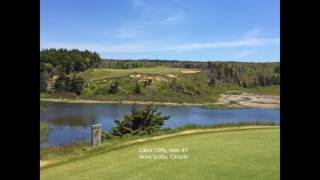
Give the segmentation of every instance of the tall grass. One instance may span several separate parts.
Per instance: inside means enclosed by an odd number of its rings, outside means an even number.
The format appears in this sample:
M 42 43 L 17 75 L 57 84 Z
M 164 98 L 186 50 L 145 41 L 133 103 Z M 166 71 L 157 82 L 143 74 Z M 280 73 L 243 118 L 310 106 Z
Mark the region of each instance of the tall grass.
M 45 141 L 47 137 L 49 132 L 49 128 L 47 123 L 40 121 L 40 143 Z
M 61 155 L 76 154 L 80 152 L 86 151 L 90 146 L 90 145 L 87 141 L 83 140 L 81 140 L 77 142 L 73 142 L 61 145 L 55 145 L 40 147 L 40 157 L 41 159 L 45 159 L 48 158 L 49 155 Z

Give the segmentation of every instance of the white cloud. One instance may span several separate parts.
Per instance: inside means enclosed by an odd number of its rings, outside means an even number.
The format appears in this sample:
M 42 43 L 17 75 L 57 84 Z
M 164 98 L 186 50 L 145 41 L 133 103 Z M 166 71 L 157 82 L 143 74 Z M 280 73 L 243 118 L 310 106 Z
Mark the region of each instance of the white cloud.
M 254 28 L 248 31 L 244 34 L 243 39 L 256 38 L 260 36 L 261 36 L 262 32 L 263 33 L 262 29 L 258 28 Z
M 161 43 L 151 43 L 153 42 L 137 43 L 113 44 L 85 44 L 57 43 L 47 44 L 42 48 L 65 48 L 70 49 L 74 48 L 83 49 L 88 49 L 93 50 L 98 52 L 115 53 L 136 53 L 159 52 L 178 52 L 195 50 L 208 49 L 223 48 L 246 47 L 252 47 L 261 46 L 265 45 L 278 43 L 280 39 L 249 39 L 247 40 L 226 41 L 220 42 L 198 43 L 192 43 L 194 42 L 188 43 L 179 44 Z
M 189 43 L 184 45 L 180 45 L 174 46 L 171 48 L 178 50 L 186 50 L 205 49 L 216 48 L 233 47 L 252 46 L 258 46 L 266 43 L 267 40 L 263 39 L 248 39 L 250 40 L 230 41 L 220 42 L 202 43 Z
M 185 18 L 186 17 L 181 14 L 175 14 L 173 15 L 172 15 L 163 19 L 162 21 L 161 19 L 161 23 L 166 24 L 179 24 L 184 22 Z

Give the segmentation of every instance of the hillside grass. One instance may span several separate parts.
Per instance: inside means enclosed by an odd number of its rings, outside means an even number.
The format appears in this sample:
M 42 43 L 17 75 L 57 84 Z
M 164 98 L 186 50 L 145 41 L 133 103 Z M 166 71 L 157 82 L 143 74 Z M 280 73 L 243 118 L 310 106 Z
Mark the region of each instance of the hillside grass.
M 155 140 L 138 143 L 108 151 L 103 149 L 104 147 L 97 148 L 97 151 L 89 156 L 85 156 L 63 163 L 41 169 L 40 175 L 42 179 L 61 179 L 142 179 L 240 179 L 269 179 L 267 180 L 279 179 L 279 161 L 280 157 L 279 132 L 279 128 L 264 128 L 259 129 L 254 129 L 222 131 L 208 131 L 205 133 L 200 133 L 177 136 L 173 136 L 169 138 Z M 144 147 L 155 148 L 188 148 L 188 159 L 182 160 L 143 160 L 139 159 L 139 149 Z
M 269 95 L 280 96 L 280 86 L 276 85 L 272 86 L 268 86 L 264 87 L 259 86 L 255 87 L 245 88 L 242 89 L 243 92 L 251 93 L 261 95 Z
M 280 95 L 280 86 L 252 87 L 243 88 L 233 84 L 223 84 L 212 87 L 208 85 L 208 78 L 206 72 L 198 69 L 192 69 L 174 68 L 159 66 L 161 67 L 122 69 L 90 69 L 84 72 L 79 73 L 78 76 L 84 77 L 87 83 L 81 96 L 77 96 L 71 93 L 55 94 L 57 93 L 42 93 L 40 98 L 47 99 L 77 99 L 86 100 L 109 101 L 116 101 L 120 103 L 123 101 L 158 102 L 181 103 L 208 104 L 217 102 L 221 94 L 236 93 L 241 93 L 245 92 L 262 95 Z M 117 81 L 119 85 L 117 94 L 109 94 L 108 90 L 115 81 Z M 143 81 L 147 78 L 151 78 L 152 82 L 151 85 L 145 86 Z M 135 94 L 136 83 L 140 85 L 141 93 L 139 94 Z M 130 75 L 136 75 L 138 74 L 144 77 L 130 77 Z M 197 73 L 184 73 L 184 71 L 194 71 Z M 175 83 L 174 88 L 172 85 L 174 81 Z

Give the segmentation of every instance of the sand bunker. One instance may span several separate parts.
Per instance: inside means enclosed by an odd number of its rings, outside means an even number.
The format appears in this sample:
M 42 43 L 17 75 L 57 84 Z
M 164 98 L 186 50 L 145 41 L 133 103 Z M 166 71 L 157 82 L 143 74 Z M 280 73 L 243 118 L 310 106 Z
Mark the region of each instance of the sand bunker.
M 153 81 L 166 81 L 168 80 L 164 77 L 159 75 L 152 76 L 148 75 L 136 74 L 130 74 L 130 77 L 136 79 L 140 82 L 140 81 L 144 81 L 149 79 Z
M 171 78 L 176 78 L 177 76 L 170 74 L 167 76 Z
M 44 160 L 40 160 L 40 167 L 43 167 L 49 165 L 53 163 L 53 161 Z
M 182 70 L 181 73 L 184 74 L 191 74 L 198 73 L 201 71 L 199 70 Z

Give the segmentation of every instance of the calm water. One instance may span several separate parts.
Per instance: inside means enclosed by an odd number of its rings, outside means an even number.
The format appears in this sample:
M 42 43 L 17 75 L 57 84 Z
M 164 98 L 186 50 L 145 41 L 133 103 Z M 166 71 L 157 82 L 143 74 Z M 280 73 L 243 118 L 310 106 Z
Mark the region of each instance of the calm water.
M 42 121 L 46 121 L 51 129 L 46 142 L 42 143 L 42 145 L 57 145 L 84 139 L 89 141 L 90 137 L 90 125 L 98 123 L 102 124 L 103 131 L 109 131 L 114 125 L 114 119 L 122 119 L 125 113 L 129 114 L 131 106 L 129 105 L 103 104 L 79 104 L 57 103 L 51 103 L 47 102 L 41 104 L 48 110 L 39 114 Z M 196 107 L 159 107 L 159 110 L 166 115 L 171 115 L 170 119 L 166 121 L 164 127 L 174 128 L 186 124 L 196 124 L 201 125 L 212 124 L 216 124 L 245 121 L 247 122 L 262 121 L 272 121 L 280 124 L 280 110 L 266 109 L 207 109 Z

